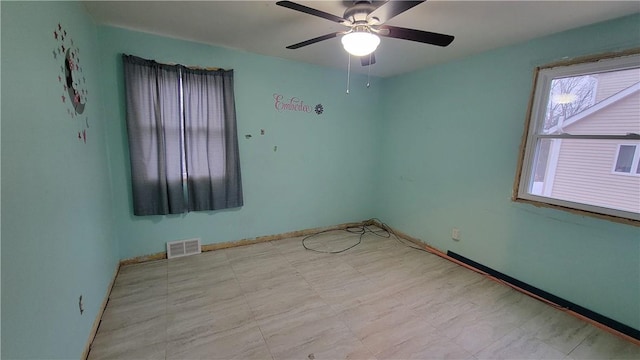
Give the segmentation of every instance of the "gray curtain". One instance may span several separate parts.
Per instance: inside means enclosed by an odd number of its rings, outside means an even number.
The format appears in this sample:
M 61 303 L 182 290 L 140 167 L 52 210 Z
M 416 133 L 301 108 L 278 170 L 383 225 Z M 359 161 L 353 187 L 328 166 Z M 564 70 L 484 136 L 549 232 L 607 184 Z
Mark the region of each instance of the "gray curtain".
M 242 206 L 243 202 L 237 134 L 233 80 L 233 70 L 198 70 L 183 68 L 184 113 L 185 117 L 185 146 L 186 152 L 188 205 L 190 211 L 215 210 Z
M 175 214 L 185 212 L 186 204 L 183 193 L 181 144 L 180 83 L 179 69 L 175 66 L 165 65 L 133 56 L 123 55 L 126 94 L 127 116 L 127 124 L 131 169 L 134 215 Z
M 232 70 L 193 70 L 180 65 L 167 65 L 129 55 L 123 55 L 127 111 L 127 125 L 131 166 L 134 215 L 154 215 L 182 213 L 186 211 L 203 211 L 243 206 Z

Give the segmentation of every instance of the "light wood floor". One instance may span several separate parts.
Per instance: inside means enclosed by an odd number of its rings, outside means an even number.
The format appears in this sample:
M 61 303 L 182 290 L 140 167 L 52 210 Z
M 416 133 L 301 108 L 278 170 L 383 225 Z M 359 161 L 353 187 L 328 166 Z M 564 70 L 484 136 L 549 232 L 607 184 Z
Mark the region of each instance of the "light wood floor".
M 88 359 L 91 359 L 402 359 L 640 359 L 640 347 L 621 339 L 512 289 L 434 255 L 408 248 L 392 238 L 386 239 L 367 233 L 359 246 L 340 254 L 322 254 L 304 250 L 300 237 L 210 252 L 183 258 L 151 262 L 121 267 Z M 307 245 L 318 249 L 335 250 L 356 241 L 359 237 L 343 232 L 333 232 L 308 240 Z

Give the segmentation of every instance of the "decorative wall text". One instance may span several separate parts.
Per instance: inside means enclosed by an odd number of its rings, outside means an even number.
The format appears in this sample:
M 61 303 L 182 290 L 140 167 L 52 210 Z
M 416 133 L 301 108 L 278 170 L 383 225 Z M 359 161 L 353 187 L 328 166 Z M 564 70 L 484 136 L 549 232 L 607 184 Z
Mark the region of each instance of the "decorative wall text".
M 283 95 L 275 93 L 277 94 L 273 94 L 274 102 L 274 106 L 277 111 L 281 112 L 285 111 L 289 111 L 304 112 L 309 113 L 312 111 L 312 107 L 304 103 L 305 102 L 296 97 L 292 97 L 286 100 Z

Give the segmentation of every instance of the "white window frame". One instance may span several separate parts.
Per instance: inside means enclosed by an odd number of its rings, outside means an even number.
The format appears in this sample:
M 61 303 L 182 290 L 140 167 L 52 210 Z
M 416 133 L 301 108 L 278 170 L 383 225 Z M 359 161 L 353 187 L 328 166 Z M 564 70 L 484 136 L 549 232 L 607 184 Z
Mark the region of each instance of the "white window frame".
M 631 220 L 635 223 L 640 220 L 640 214 L 633 212 L 619 210 L 563 200 L 545 196 L 531 194 L 529 190 L 532 184 L 537 144 L 542 138 L 559 139 L 606 139 L 624 141 L 640 139 L 640 134 L 612 135 L 577 135 L 563 134 L 543 135 L 541 130 L 544 125 L 544 119 L 549 98 L 552 80 L 556 78 L 569 77 L 636 68 L 640 67 L 640 54 L 636 51 L 632 54 L 587 59 L 583 62 L 565 63 L 536 68 L 533 95 L 530 104 L 530 109 L 522 145 L 521 162 L 518 167 L 513 200 L 530 202 L 536 205 L 554 207 L 600 217 L 615 218 L 620 218 L 626 221 Z
M 640 143 L 621 143 L 617 145 L 616 154 L 614 160 L 611 173 L 616 175 L 631 176 L 640 176 L 640 173 L 638 173 L 638 169 L 640 166 Z M 619 156 L 620 148 L 623 146 L 634 146 L 635 148 L 633 158 L 632 157 L 630 172 L 616 171 L 616 168 Z

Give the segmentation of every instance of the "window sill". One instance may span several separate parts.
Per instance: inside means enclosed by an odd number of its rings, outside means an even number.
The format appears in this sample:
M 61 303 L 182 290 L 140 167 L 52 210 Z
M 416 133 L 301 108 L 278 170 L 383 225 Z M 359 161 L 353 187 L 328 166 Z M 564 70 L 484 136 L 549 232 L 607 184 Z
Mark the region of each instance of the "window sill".
M 520 198 L 516 197 L 512 197 L 513 202 L 529 204 L 536 207 L 549 208 L 571 213 L 576 215 L 589 217 L 596 218 L 637 227 L 640 227 L 640 220 L 636 220 L 622 217 L 620 217 L 578 209 L 567 207 L 559 205 L 551 204 L 544 202 Z

